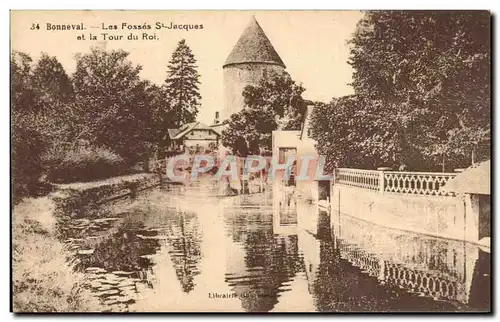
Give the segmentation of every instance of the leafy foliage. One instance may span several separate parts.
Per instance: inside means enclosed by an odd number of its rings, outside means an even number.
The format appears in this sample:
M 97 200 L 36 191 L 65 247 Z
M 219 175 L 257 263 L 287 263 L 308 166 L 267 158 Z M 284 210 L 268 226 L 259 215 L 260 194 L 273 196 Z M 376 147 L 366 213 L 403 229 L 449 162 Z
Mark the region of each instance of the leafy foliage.
M 277 124 L 273 114 L 268 110 L 264 110 L 253 107 L 248 107 L 237 113 L 231 115 L 227 128 L 223 130 L 221 140 L 223 145 L 232 149 L 232 153 L 237 155 L 244 156 L 250 154 L 259 154 L 260 149 L 270 149 L 272 144 L 272 131 L 277 129 Z
M 326 155 L 326 168 L 330 170 L 339 165 L 348 166 L 359 166 L 363 164 L 368 167 L 374 166 L 376 162 L 373 155 L 369 155 L 367 149 L 363 149 L 363 145 L 367 142 L 361 142 L 359 134 L 364 126 L 365 130 L 368 122 L 359 117 L 357 107 L 359 103 L 356 96 L 348 96 L 337 99 L 333 99 L 329 104 L 321 103 L 316 103 L 311 116 L 311 122 L 312 136 L 320 143 L 317 147 L 319 155 Z
M 87 140 L 96 146 L 104 146 L 121 155 L 129 164 L 133 164 L 145 156 L 150 151 L 151 143 L 154 139 L 154 130 L 151 123 L 153 113 L 149 105 L 151 98 L 146 95 L 149 85 L 146 81 L 142 81 L 139 76 L 142 66 L 136 66 L 127 60 L 128 53 L 122 50 L 112 51 L 106 51 L 94 47 L 90 53 L 77 56 L 77 67 L 73 78 L 76 95 L 76 107 L 83 122 L 83 126 L 79 139 Z
M 49 108 L 54 107 L 54 103 L 67 103 L 73 101 L 74 97 L 73 85 L 71 79 L 66 73 L 63 67 L 56 57 L 50 57 L 44 52 L 34 68 L 33 72 L 32 81 L 38 95 L 39 104 L 43 105 L 44 108 Z
M 331 103 L 332 115 L 325 115 L 325 107 L 317 109 L 312 126 L 329 132 L 324 134 L 316 130 L 314 135 L 321 149 L 337 155 L 328 158 L 337 160 L 341 166 L 358 166 L 369 167 L 398 164 L 406 164 L 413 170 L 448 170 L 470 164 L 471 155 L 476 155 L 475 161 L 489 157 L 490 116 L 489 31 L 490 18 L 488 12 L 406 11 L 367 12 L 359 23 L 354 37 L 350 42 L 352 46 L 349 62 L 354 69 L 353 82 L 355 97 L 346 100 L 342 99 Z M 348 131 L 355 134 L 356 139 L 339 143 L 339 134 Z M 372 160 L 371 164 L 349 157 L 357 153 Z M 344 103 L 350 105 L 355 111 L 346 113 Z M 355 117 L 363 121 L 350 123 L 348 117 Z M 339 146 L 327 149 L 327 145 L 334 142 Z M 333 123 L 337 126 L 327 130 L 325 125 Z M 331 120 L 333 114 L 338 120 Z M 353 98 L 357 103 L 353 107 Z
M 182 39 L 174 52 L 168 66 L 167 77 L 165 81 L 165 91 L 168 96 L 168 99 L 173 109 L 172 122 L 178 126 L 195 121 L 198 111 L 200 105 L 199 101 L 201 97 L 198 86 L 200 77 L 197 71 L 196 60 L 194 55 L 184 39 Z
M 240 112 L 231 115 L 227 127 L 223 130 L 221 140 L 223 145 L 233 150 L 233 152 L 243 156 L 250 153 L 257 154 L 263 150 L 271 150 L 272 140 L 272 131 L 279 129 L 286 130 L 296 130 L 300 128 L 300 122 L 305 109 L 305 103 L 301 95 L 305 90 L 301 85 L 297 85 L 287 73 L 273 73 L 264 74 L 264 76 L 257 86 L 247 85 L 242 93 L 244 98 L 245 106 Z
M 12 164 L 11 172 L 12 176 L 12 189 L 14 201 L 17 202 L 23 196 L 34 193 L 39 186 L 39 180 L 42 175 L 43 168 L 40 161 L 43 151 L 47 144 L 47 140 L 43 132 L 36 122 L 33 122 L 33 116 L 39 113 L 39 105 L 37 97 L 37 91 L 33 83 L 32 76 L 32 58 L 25 54 L 17 52 L 13 52 L 11 56 L 11 109 L 12 113 L 11 122 L 11 140 L 12 148 L 11 152 Z
M 35 92 L 32 86 L 31 77 L 31 68 L 32 60 L 30 56 L 24 53 L 16 52 L 12 52 L 10 61 L 11 79 L 11 108 L 13 113 L 18 113 L 22 111 L 33 111 L 37 109 Z
M 68 76 L 58 59 L 43 53 L 36 63 L 25 53 L 13 52 L 11 56 L 11 86 L 13 185 L 16 198 L 31 193 L 42 179 L 64 182 L 90 180 L 122 174 L 150 156 L 153 149 L 162 143 L 166 128 L 177 126 L 165 86 L 158 86 L 140 78 L 141 66 L 132 64 L 128 59 L 128 53 L 122 50 L 109 51 L 96 47 L 88 53 L 76 55 L 76 70 L 72 77 Z
M 18 201 L 20 197 L 29 194 L 34 193 L 38 185 L 43 169 L 41 163 L 42 154 L 46 144 L 41 134 L 32 127 L 29 123 L 25 123 L 19 118 L 15 116 L 12 125 L 12 135 L 11 139 L 12 145 L 12 166 L 11 170 L 12 178 L 12 190 L 15 201 Z

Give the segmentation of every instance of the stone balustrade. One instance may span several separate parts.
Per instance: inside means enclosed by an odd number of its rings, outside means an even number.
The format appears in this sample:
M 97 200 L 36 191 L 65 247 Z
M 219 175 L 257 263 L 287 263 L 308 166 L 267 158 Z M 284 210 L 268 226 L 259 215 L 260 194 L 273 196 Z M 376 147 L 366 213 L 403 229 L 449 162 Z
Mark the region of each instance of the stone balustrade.
M 454 196 L 452 192 L 439 190 L 443 185 L 456 175 L 456 173 L 409 172 L 391 171 L 368 170 L 345 168 L 340 168 L 335 170 L 335 177 L 334 184 L 360 188 L 377 191 L 384 193 L 394 193 L 433 196 Z

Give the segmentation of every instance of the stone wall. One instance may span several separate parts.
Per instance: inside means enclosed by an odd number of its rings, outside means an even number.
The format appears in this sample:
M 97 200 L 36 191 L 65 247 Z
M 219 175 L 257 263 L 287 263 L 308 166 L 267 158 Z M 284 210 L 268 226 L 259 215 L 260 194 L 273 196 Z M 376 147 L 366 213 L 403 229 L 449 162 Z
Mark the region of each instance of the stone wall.
M 147 173 L 116 177 L 100 181 L 83 183 L 76 183 L 60 185 L 56 186 L 56 191 L 49 196 L 55 202 L 55 215 L 73 218 L 77 218 L 98 216 L 98 206 L 105 203 L 121 198 L 128 197 L 132 197 L 140 191 L 160 185 L 160 179 L 158 175 Z
M 342 215 L 350 216 L 386 227 L 430 235 L 440 237 L 478 242 L 478 220 L 472 215 L 466 216 L 466 209 L 469 202 L 465 196 L 448 197 L 442 196 L 426 196 L 406 194 L 384 193 L 359 188 L 337 185 L 332 188 L 331 202 L 332 216 L 332 222 L 338 221 Z

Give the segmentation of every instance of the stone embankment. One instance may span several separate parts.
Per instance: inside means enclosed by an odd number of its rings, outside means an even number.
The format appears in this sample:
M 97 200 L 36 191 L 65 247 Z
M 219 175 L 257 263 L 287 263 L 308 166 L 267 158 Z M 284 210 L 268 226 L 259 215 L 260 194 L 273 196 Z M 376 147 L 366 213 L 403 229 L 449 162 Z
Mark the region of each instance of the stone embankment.
M 97 206 L 126 197 L 133 197 L 139 192 L 160 185 L 160 178 L 155 174 L 145 173 L 117 177 L 95 182 L 66 184 L 56 186 L 56 192 L 51 194 L 51 198 L 54 202 L 56 206 L 56 214 L 66 216 L 73 218 L 82 218 L 93 217 Z
M 91 235 L 91 226 L 97 230 L 103 225 L 108 226 L 117 218 L 100 218 L 108 216 L 105 205 L 112 201 L 135 196 L 138 192 L 160 185 L 160 179 L 158 175 L 146 173 L 111 178 L 106 180 L 94 182 L 57 185 L 54 192 L 44 197 L 27 198 L 14 207 L 12 216 L 13 308 L 14 312 L 65 312 L 102 311 L 110 308 L 109 304 L 116 304 L 113 310 L 120 311 L 126 309 L 125 305 L 131 301 L 131 296 L 125 296 L 133 291 L 134 277 L 127 276 L 131 273 L 118 271 L 108 272 L 101 268 L 95 267 L 80 272 L 76 269 L 75 255 L 89 255 L 94 251 L 85 245 L 77 245 L 76 240 L 83 239 L 78 237 Z M 68 230 L 81 232 L 82 236 L 69 237 Z M 97 299 L 101 296 L 107 296 L 104 301 Z M 89 284 L 93 291 L 89 292 Z M 65 223 L 72 224 L 68 227 Z

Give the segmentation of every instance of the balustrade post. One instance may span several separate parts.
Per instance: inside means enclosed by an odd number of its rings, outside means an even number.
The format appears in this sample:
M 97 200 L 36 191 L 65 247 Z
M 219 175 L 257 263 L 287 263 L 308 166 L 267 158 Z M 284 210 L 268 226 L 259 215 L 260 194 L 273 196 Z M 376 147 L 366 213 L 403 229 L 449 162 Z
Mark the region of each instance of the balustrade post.
M 380 193 L 384 193 L 385 187 L 384 175 L 384 171 L 383 170 L 379 170 L 379 191 Z

